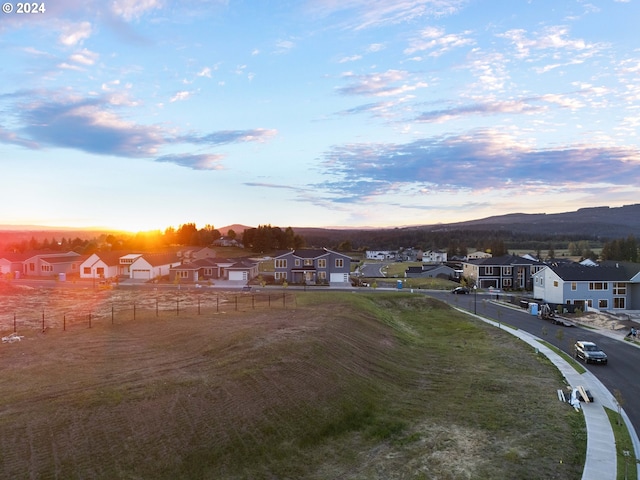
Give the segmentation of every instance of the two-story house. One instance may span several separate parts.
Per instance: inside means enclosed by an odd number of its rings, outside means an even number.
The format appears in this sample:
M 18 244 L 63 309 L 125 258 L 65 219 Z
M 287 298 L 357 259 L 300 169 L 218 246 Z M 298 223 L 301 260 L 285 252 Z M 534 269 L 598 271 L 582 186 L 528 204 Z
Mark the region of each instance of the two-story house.
M 324 248 L 322 249 L 298 249 L 289 251 L 276 256 L 274 260 L 274 275 L 276 282 L 284 282 L 310 285 L 321 284 L 329 284 L 333 286 L 350 286 L 350 258 L 346 255 Z
M 493 288 L 509 290 L 532 290 L 533 286 L 532 275 L 545 267 L 544 263 L 513 255 L 504 255 L 499 257 L 481 258 L 469 260 L 463 263 L 463 275 L 466 279 L 471 281 L 480 288 Z
M 598 266 L 586 266 L 578 264 L 570 264 L 550 265 L 535 274 L 533 278 L 533 296 L 547 303 L 557 305 L 561 304 L 572 305 L 584 311 L 587 307 L 602 310 L 633 310 L 640 309 L 640 264 L 606 262 Z

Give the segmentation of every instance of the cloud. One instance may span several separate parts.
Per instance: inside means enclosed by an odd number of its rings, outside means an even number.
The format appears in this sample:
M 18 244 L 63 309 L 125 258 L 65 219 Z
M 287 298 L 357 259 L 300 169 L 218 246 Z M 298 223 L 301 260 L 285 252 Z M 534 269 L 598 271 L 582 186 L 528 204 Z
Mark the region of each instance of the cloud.
M 223 168 L 220 163 L 224 156 L 219 154 L 198 154 L 194 155 L 190 154 L 173 154 L 161 156 L 155 159 L 156 162 L 167 163 L 172 163 L 184 167 L 190 168 L 194 170 L 222 170 Z
M 188 135 L 179 137 L 182 141 L 195 144 L 201 144 L 218 145 L 234 143 L 259 142 L 263 142 L 271 138 L 277 134 L 277 130 L 263 129 L 252 129 L 248 130 L 228 130 L 215 132 L 207 135 L 201 136 Z
M 424 138 L 405 144 L 350 144 L 334 147 L 324 155 L 323 172 L 333 179 L 315 186 L 332 194 L 339 203 L 359 202 L 363 198 L 376 197 L 394 190 L 413 188 L 437 191 L 480 191 L 487 188 L 491 189 L 526 187 L 541 185 L 559 187 L 569 185 L 608 184 L 621 186 L 637 184 L 640 180 L 640 151 L 632 148 L 574 145 L 556 148 L 536 149 L 504 133 L 488 129 L 480 129 L 461 135 Z
M 59 42 L 66 46 L 74 46 L 80 44 L 85 40 L 91 36 L 92 30 L 91 22 L 86 21 L 78 24 L 69 24 L 64 26 L 62 32 L 59 37 Z
M 15 116 L 13 123 L 20 125 L 13 131 L 0 127 L 0 143 L 20 145 L 32 149 L 47 147 L 68 148 L 101 155 L 111 155 L 129 158 L 156 158 L 160 162 L 169 162 L 195 169 L 206 170 L 216 170 L 221 168 L 219 163 L 224 156 L 211 154 L 197 155 L 183 154 L 158 156 L 159 150 L 169 144 L 184 144 L 216 146 L 235 143 L 264 142 L 276 135 L 277 131 L 268 129 L 227 130 L 200 135 L 192 134 L 184 135 L 153 125 L 140 125 L 124 119 L 119 113 L 125 107 L 135 106 L 136 102 L 129 99 L 126 91 L 122 93 L 110 91 L 103 95 L 87 98 L 47 91 L 22 91 L 0 96 L 4 100 L 18 99 L 13 109 Z M 108 87 L 118 86 L 119 81 L 113 81 Z
M 336 89 L 341 94 L 346 95 L 389 96 L 397 95 L 420 88 L 428 87 L 424 82 L 407 83 L 410 76 L 408 72 L 399 70 L 389 70 L 385 72 L 362 75 L 357 75 L 350 72 L 343 74 L 343 78 L 350 80 L 352 84 Z
M 420 32 L 420 36 L 412 40 L 409 47 L 404 50 L 405 54 L 410 55 L 418 52 L 429 51 L 429 56 L 436 57 L 440 56 L 452 49 L 475 44 L 474 40 L 467 36 L 472 32 L 466 31 L 461 34 L 445 34 L 444 29 L 433 27 L 427 27 Z
M 69 59 L 74 62 L 85 66 L 89 66 L 94 65 L 99 57 L 97 53 L 90 51 L 88 49 L 84 49 L 71 55 Z
M 21 129 L 37 142 L 52 146 L 77 149 L 91 153 L 115 155 L 129 157 L 147 157 L 156 154 L 158 145 L 163 143 L 161 130 L 156 127 L 140 126 L 123 120 L 105 106 L 105 99 L 77 99 L 67 98 L 50 102 L 39 101 L 25 105 L 20 119 L 25 126 Z
M 197 76 L 211 78 L 211 68 L 207 67 L 204 67 L 201 71 L 197 73 Z
M 507 114 L 530 114 L 541 110 L 541 107 L 531 106 L 525 101 L 521 100 L 519 101 L 504 101 L 480 103 L 473 104 L 441 110 L 426 112 L 417 117 L 416 121 L 428 123 L 439 123 L 461 117 L 475 114 L 480 115 Z
M 568 36 L 569 32 L 567 27 L 561 26 L 550 26 L 545 28 L 540 32 L 534 32 L 531 36 L 523 29 L 512 29 L 496 36 L 509 40 L 515 46 L 518 57 L 523 58 L 529 57 L 532 50 L 540 51 L 549 50 L 566 50 L 573 53 L 583 51 L 594 51 L 599 50 L 602 46 L 595 44 L 590 44 L 582 39 L 573 39 Z
M 339 14 L 348 11 L 352 12 L 353 23 L 347 24 L 342 23 L 342 28 L 358 30 L 410 22 L 415 22 L 424 17 L 431 17 L 435 18 L 454 14 L 459 11 L 468 0 L 366 0 L 318 0 L 311 3 L 309 9 L 313 15 L 326 17 Z
M 354 54 L 356 55 L 346 56 L 348 57 L 342 57 L 339 61 L 338 59 L 338 63 L 346 63 L 356 61 L 362 59 L 362 55 Z
M 191 95 L 195 92 L 189 91 L 180 91 L 170 98 L 170 103 L 173 103 L 177 101 L 182 101 L 186 100 L 191 97 Z
M 8 144 L 12 144 L 32 149 L 37 149 L 40 147 L 37 143 L 30 140 L 19 137 L 15 132 L 12 132 L 0 126 L 0 143 Z
M 161 8 L 161 3 L 157 0 L 115 0 L 111 2 L 111 11 L 116 15 L 128 21 L 139 18 L 144 14 L 149 11 Z

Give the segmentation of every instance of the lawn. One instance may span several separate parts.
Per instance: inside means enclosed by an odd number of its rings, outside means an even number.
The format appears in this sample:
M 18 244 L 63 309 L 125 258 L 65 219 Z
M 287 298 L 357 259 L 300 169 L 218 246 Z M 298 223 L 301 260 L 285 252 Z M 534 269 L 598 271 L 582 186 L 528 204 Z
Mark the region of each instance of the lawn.
M 294 307 L 249 311 L 213 310 L 173 316 L 141 311 L 136 320 L 97 323 L 93 328 L 53 329 L 44 334 L 28 330 L 23 341 L 0 347 L 0 478 L 72 478 L 359 479 L 528 479 L 580 479 L 586 444 L 583 416 L 557 400 L 556 389 L 565 387 L 557 370 L 534 350 L 501 330 L 473 320 L 427 297 L 394 292 L 372 294 L 299 292 Z

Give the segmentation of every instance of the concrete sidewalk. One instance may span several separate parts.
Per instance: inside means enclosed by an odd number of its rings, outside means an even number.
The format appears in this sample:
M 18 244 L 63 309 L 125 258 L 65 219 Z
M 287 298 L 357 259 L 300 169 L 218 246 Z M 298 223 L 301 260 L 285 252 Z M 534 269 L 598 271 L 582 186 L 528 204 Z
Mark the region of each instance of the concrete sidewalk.
M 581 386 L 590 391 L 594 399 L 592 403 L 581 402 L 581 408 L 585 418 L 587 434 L 587 444 L 586 459 L 583 471 L 582 480 L 615 480 L 617 473 L 617 457 L 615 439 L 611 425 L 604 407 L 617 411 L 617 403 L 611 392 L 589 371 L 582 374 L 578 373 L 567 361 L 553 350 L 545 345 L 539 338 L 529 333 L 506 326 L 494 321 L 458 308 L 453 307 L 463 312 L 504 330 L 521 339 L 546 356 L 558 369 L 572 388 Z M 633 459 L 640 453 L 640 444 L 635 429 L 622 409 L 622 415 L 631 436 L 635 451 L 630 453 Z M 624 336 L 617 332 L 609 332 L 609 335 L 624 341 Z M 634 462 L 630 462 L 629 469 L 633 468 Z

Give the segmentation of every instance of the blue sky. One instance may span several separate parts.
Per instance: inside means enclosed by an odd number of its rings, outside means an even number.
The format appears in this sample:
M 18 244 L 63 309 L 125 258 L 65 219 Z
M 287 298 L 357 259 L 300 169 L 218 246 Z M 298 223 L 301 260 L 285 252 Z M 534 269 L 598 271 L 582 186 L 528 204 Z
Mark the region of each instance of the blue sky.
M 59 0 L 43 2 L 45 12 L 25 14 L 0 13 L 0 203 L 0 223 L 80 227 L 97 226 L 135 230 L 161 229 L 189 222 L 220 227 L 230 224 L 293 226 L 392 226 L 446 223 L 514 212 L 547 213 L 570 211 L 587 206 L 616 206 L 640 202 L 640 49 L 638 0 L 521 0 L 337 0 L 265 1 Z

